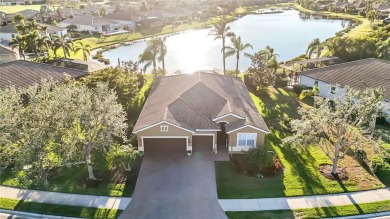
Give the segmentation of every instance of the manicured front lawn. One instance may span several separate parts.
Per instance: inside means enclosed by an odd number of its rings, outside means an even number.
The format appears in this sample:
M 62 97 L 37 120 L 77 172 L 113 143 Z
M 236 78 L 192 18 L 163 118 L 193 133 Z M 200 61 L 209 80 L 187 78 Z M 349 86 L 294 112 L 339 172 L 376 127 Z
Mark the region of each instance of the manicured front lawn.
M 390 201 L 384 201 L 380 202 L 370 203 L 355 205 L 349 205 L 333 207 L 316 208 L 308 209 L 286 210 L 271 211 L 257 212 L 226 212 L 229 219 L 249 219 L 272 218 L 281 218 L 285 219 L 290 218 L 313 218 L 336 217 L 363 214 L 368 214 L 389 211 L 390 209 Z
M 0 209 L 4 209 L 18 211 L 33 213 L 52 215 L 66 216 L 71 217 L 94 218 L 102 218 L 113 219 L 117 217 L 122 211 L 121 210 L 96 208 L 71 206 L 50 204 L 30 202 L 4 198 L 0 198 Z
M 0 6 L 0 11 L 9 14 L 16 13 L 23 10 L 30 9 L 39 11 L 41 6 L 42 5 L 14 5 L 10 6 Z
M 297 110 L 299 106 L 310 107 L 310 105 L 299 101 L 295 92 L 280 88 L 269 88 L 268 92 L 257 95 L 251 93 L 252 98 L 263 117 L 271 130 L 271 133 L 266 136 L 265 147 L 276 152 L 276 154 L 281 160 L 285 168 L 284 174 L 268 178 L 259 178 L 252 176 L 240 174 L 234 170 L 229 162 L 220 162 L 216 163 L 217 189 L 219 198 L 258 198 L 288 196 L 308 195 L 346 192 L 379 188 L 385 187 L 380 181 L 368 172 L 351 156 L 347 156 L 340 162 L 340 166 L 346 168 L 349 175 L 349 179 L 345 181 L 341 182 L 330 180 L 322 176 L 318 169 L 321 164 L 330 164 L 330 160 L 326 156 L 321 150 L 313 146 L 301 151 L 282 145 L 282 140 L 286 135 L 283 128 L 282 118 L 287 116 L 291 118 L 298 118 Z M 304 101 L 308 103 L 313 101 Z

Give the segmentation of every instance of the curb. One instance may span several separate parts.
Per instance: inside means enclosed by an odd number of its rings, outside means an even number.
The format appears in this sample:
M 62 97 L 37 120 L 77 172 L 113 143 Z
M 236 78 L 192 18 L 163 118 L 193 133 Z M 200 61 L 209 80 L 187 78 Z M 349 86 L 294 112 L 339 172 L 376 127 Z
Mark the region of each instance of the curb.
M 79 219 L 81 218 L 71 217 L 60 216 L 50 215 L 45 215 L 41 214 L 24 212 L 18 211 L 14 211 L 2 209 L 0 209 L 0 218 L 15 219 L 29 218 L 30 219 L 44 219 L 42 218 L 49 219 Z

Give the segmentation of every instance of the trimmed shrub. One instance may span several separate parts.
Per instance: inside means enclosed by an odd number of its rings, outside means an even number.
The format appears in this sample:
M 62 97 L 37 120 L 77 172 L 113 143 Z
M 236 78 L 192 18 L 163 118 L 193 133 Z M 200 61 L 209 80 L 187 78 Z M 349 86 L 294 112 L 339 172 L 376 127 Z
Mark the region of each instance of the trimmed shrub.
M 284 78 L 278 76 L 277 78 L 276 76 L 275 85 L 277 87 L 286 87 L 288 84 L 288 80 L 287 80 Z
M 390 158 L 386 160 L 386 158 L 385 158 L 380 155 L 376 155 L 372 158 L 371 162 L 371 166 L 373 171 L 380 179 L 386 183 L 390 183 Z

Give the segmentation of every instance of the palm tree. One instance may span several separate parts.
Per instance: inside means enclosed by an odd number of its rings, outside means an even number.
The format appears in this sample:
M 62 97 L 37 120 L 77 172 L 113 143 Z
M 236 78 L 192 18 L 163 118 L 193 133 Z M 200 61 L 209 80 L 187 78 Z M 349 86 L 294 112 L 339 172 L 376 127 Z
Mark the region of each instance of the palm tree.
M 236 55 L 237 62 L 236 63 L 236 77 L 238 74 L 239 70 L 238 70 L 240 54 L 242 52 L 246 49 L 249 48 L 253 49 L 253 46 L 250 44 L 249 43 L 243 44 L 241 40 L 241 39 L 240 35 L 238 38 L 234 37 L 231 38 L 231 41 L 233 45 L 232 47 L 228 46 L 226 48 L 226 57 L 230 57 L 231 56 Z M 249 56 L 249 54 L 245 53 L 243 53 L 247 56 Z
M 24 19 L 23 15 L 18 13 L 18 15 L 17 13 L 14 17 L 14 20 L 15 22 L 20 24 L 21 23 L 25 20 Z
M 34 31 L 33 31 L 25 35 L 26 42 L 31 52 L 32 50 L 38 58 L 39 57 L 37 45 L 37 40 L 39 36 L 39 32 L 36 30 Z
M 57 54 L 57 50 L 61 48 L 63 49 L 64 56 L 66 59 L 69 55 L 70 57 L 70 52 L 74 50 L 73 45 L 73 44 L 72 40 L 69 39 L 69 35 L 67 34 L 66 33 L 63 37 L 57 36 L 54 39 L 54 41 L 52 45 L 52 49 L 54 50 L 55 55 Z
M 49 37 L 44 35 L 39 35 L 37 39 L 36 38 L 36 43 L 38 52 L 42 52 L 43 53 L 47 52 L 50 47 L 52 43 Z
M 18 33 L 22 34 L 26 34 L 28 31 L 28 29 L 27 24 L 26 26 L 24 22 L 22 22 L 20 23 L 15 25 L 14 28 Z
M 310 59 L 314 51 L 315 51 L 317 55 L 316 54 L 316 58 L 319 58 L 321 51 L 323 48 L 322 44 L 319 39 L 320 38 L 317 38 L 313 40 L 312 41 L 308 46 L 306 52 L 307 58 L 309 58 Z
M 149 45 L 139 57 L 139 63 L 145 63 L 144 67 L 143 68 L 143 72 L 146 72 L 147 68 L 153 65 L 153 69 L 155 76 L 156 79 L 157 75 L 157 61 L 158 51 L 155 47 L 151 47 Z
M 89 55 L 90 55 L 90 51 L 92 48 L 89 44 L 85 45 L 81 42 L 77 42 L 78 46 L 76 47 L 74 52 L 76 53 L 80 51 L 82 51 L 83 55 L 83 57 L 84 61 L 88 61 Z
M 224 19 L 213 25 L 213 28 L 209 34 L 215 37 L 214 40 L 220 39 L 222 40 L 222 44 L 223 62 L 223 71 L 225 75 L 226 73 L 226 66 L 225 62 L 226 56 L 225 51 L 226 47 L 225 45 L 226 37 L 230 37 L 234 36 L 234 33 L 231 31 L 230 26 L 227 25 L 227 21 Z
M 35 21 L 37 20 L 31 20 L 33 21 L 29 22 L 26 24 L 27 28 L 29 31 L 42 30 L 41 26 L 40 24 Z
M 157 50 L 158 55 L 157 59 L 162 63 L 162 67 L 165 75 L 165 57 L 167 53 L 167 48 L 165 43 L 166 41 L 166 37 L 161 37 L 159 38 L 155 38 L 151 39 L 148 43 L 148 48 L 149 46 L 151 50 Z
M 267 47 L 264 49 L 264 53 L 265 52 L 268 65 L 268 66 L 271 70 L 272 68 L 274 72 L 276 72 L 278 67 L 277 60 L 276 62 L 276 57 L 280 55 L 276 54 L 273 48 L 269 46 L 265 46 Z
M 18 35 L 12 39 L 9 44 L 9 46 L 13 49 L 18 48 L 19 55 L 22 56 L 25 61 L 25 56 L 26 44 L 26 40 L 24 36 L 22 35 Z

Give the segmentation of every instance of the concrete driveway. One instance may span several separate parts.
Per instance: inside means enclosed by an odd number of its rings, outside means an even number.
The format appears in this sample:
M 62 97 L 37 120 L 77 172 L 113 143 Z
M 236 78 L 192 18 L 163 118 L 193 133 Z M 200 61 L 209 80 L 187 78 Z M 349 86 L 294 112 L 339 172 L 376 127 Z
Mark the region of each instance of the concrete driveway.
M 186 154 L 179 153 L 175 154 L 170 153 L 162 154 L 145 154 L 131 203 L 118 218 L 139 219 L 163 219 L 167 218 L 188 219 L 223 219 L 227 218 L 223 210 L 218 202 L 216 187 L 214 161 L 221 161 L 228 160 L 228 156 L 226 150 L 216 154 L 210 151 L 198 151 L 188 158 Z

